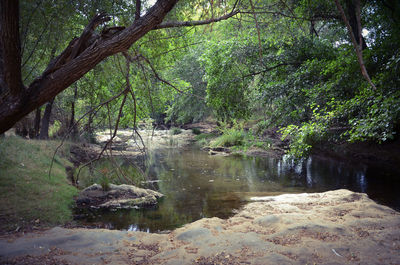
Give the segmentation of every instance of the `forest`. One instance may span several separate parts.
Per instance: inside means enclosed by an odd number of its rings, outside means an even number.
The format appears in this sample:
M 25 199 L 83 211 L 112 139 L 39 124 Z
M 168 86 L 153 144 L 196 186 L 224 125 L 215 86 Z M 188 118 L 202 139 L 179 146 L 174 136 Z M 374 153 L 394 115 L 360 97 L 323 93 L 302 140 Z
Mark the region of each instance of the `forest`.
M 0 0 L 0 195 L 0 235 L 19 234 L 62 225 L 63 229 L 78 228 L 102 228 L 160 233 L 160 243 L 171 230 L 177 239 L 192 243 L 189 252 L 191 260 L 185 260 L 182 253 L 176 255 L 185 264 L 235 264 L 234 246 L 209 256 L 193 250 L 207 248 L 193 243 L 191 237 L 209 238 L 208 227 L 224 226 L 212 217 L 228 220 L 250 216 L 238 229 L 230 223 L 226 230 L 233 236 L 248 230 L 242 242 L 252 241 L 249 230 L 261 236 L 268 227 L 271 237 L 264 240 L 281 248 L 282 259 L 270 256 L 270 264 L 284 264 L 288 260 L 297 264 L 326 262 L 332 254 L 338 263 L 364 261 L 368 264 L 399 262 L 394 252 L 400 243 L 390 236 L 399 223 L 400 147 L 400 2 L 396 0 L 114 0 L 36 0 L 30 1 Z M 320 253 L 321 258 L 309 253 L 303 260 L 300 252 L 285 252 L 287 247 L 301 243 L 304 237 L 358 248 L 349 253 L 330 247 Z M 371 214 L 376 207 L 388 223 L 381 235 L 367 225 L 352 226 L 355 217 Z M 278 227 L 276 220 L 284 220 L 285 202 L 304 211 L 297 221 L 304 226 L 296 236 L 285 234 L 296 229 L 284 222 Z M 320 231 L 327 217 L 316 208 L 319 197 L 326 211 L 343 221 L 349 241 L 341 241 L 345 236 L 332 224 Z M 369 236 L 380 237 L 392 247 L 382 250 L 382 258 L 372 256 L 366 246 L 371 243 Z M 129 258 L 135 264 L 163 264 L 150 243 L 146 247 L 135 245 L 135 249 L 150 251 L 141 261 Z M 119 193 L 126 199 L 127 193 L 135 193 L 135 202 L 115 207 L 102 199 Z M 95 189 L 98 182 L 102 196 L 93 201 L 84 193 Z M 309 208 L 317 218 L 309 230 L 304 218 Z M 28 257 L 8 260 L 12 264 L 35 264 Z M 269 209 L 260 196 L 277 196 Z M 12 253 L 11 246 L 0 252 L 0 263 Z M 247 252 L 241 256 L 244 262 L 259 264 Z M 51 258 L 62 255 L 51 250 Z M 363 214 L 354 211 L 362 207 L 366 209 Z M 87 230 L 81 237 L 91 238 Z M 275 231 L 286 231 L 280 237 Z
M 283 135 L 291 139 L 290 152 L 296 156 L 304 156 L 319 142 L 353 142 L 368 141 L 382 143 L 395 140 L 399 129 L 399 31 L 400 9 L 398 1 L 335 1 L 212 1 L 180 1 L 169 13 L 166 6 L 163 22 L 135 40 L 130 43 L 108 45 L 107 41 L 117 42 L 117 36 L 128 31 L 150 7 L 148 2 L 138 6 L 122 1 L 107 1 L 24 1 L 20 3 L 20 21 L 7 20 L 12 15 L 5 8 L 16 8 L 17 1 L 1 9 L 7 13 L 6 22 L 19 26 L 20 49 L 6 51 L 15 40 L 3 30 L 1 128 L 3 132 L 15 124 L 19 134 L 33 138 L 47 139 L 50 132 L 62 136 L 68 133 L 74 138 L 90 139 L 97 128 L 135 127 L 143 119 L 152 119 L 154 125 L 178 126 L 199 121 L 211 115 L 225 124 L 240 120 L 257 120 L 258 133 L 267 128 L 278 128 Z M 90 43 L 96 40 L 105 42 L 104 46 Z M 89 55 L 78 58 L 86 50 Z M 147 20 L 141 24 L 158 23 Z

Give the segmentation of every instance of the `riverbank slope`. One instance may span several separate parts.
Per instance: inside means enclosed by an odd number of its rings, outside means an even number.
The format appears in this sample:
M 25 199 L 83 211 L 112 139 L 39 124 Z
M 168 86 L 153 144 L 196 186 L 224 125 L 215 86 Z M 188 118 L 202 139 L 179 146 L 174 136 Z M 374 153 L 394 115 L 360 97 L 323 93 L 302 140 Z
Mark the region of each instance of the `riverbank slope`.
M 18 137 L 5 137 L 0 139 L 0 234 L 28 231 L 60 225 L 72 220 L 72 213 L 71 209 L 74 204 L 73 196 L 77 195 L 78 191 L 67 178 L 66 166 L 73 166 L 67 159 L 69 155 L 69 145 L 65 144 L 54 158 L 54 162 L 50 176 L 48 171 L 53 157 L 55 148 L 59 145 L 59 141 L 28 140 Z

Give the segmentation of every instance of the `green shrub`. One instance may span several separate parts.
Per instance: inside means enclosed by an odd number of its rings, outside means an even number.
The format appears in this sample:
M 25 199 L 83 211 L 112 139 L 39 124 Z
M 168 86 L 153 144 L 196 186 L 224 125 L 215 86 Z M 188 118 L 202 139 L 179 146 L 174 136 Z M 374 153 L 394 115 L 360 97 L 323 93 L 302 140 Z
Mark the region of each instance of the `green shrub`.
M 348 136 L 348 140 L 351 142 L 364 141 L 375 141 L 380 143 L 394 139 L 397 133 L 395 127 L 399 125 L 400 115 L 400 92 L 398 91 L 389 95 L 383 95 L 378 92 L 372 91 L 358 96 L 353 99 L 346 102 L 344 109 L 358 109 L 362 107 L 363 111 L 353 118 L 349 119 L 350 130 L 344 133 L 344 136 Z
M 203 138 L 199 140 L 198 139 L 197 144 L 200 146 L 205 146 L 209 143 L 208 142 L 205 138 Z
M 200 135 L 201 134 L 201 130 L 198 128 L 192 128 L 192 133 L 196 135 Z
M 200 134 L 195 136 L 195 140 L 198 141 L 200 141 L 204 139 L 205 140 L 210 140 L 212 138 L 216 137 L 216 135 L 212 133 L 202 133 Z
M 281 129 L 280 131 L 282 134 L 282 141 L 289 137 L 290 141 L 290 149 L 288 153 L 291 156 L 297 159 L 308 156 L 310 154 L 312 147 L 316 142 L 321 140 L 325 136 L 326 132 L 326 127 L 321 123 L 310 121 L 311 122 L 304 123 L 300 126 L 294 125 L 290 125 Z
M 171 135 L 177 135 L 183 132 L 182 131 L 181 129 L 176 127 L 172 127 L 170 130 Z
M 235 121 L 233 121 L 233 125 L 230 127 L 228 123 L 223 123 L 221 124 L 219 129 L 222 133 L 222 135 L 215 139 L 211 144 L 213 147 L 224 146 L 222 147 L 240 146 L 244 144 L 245 136 L 246 136 L 243 130 L 243 123 L 239 123 Z
M 270 149 L 272 146 L 272 142 L 268 139 L 267 139 L 263 141 L 255 141 L 252 145 L 259 148 L 266 149 Z
M 240 146 L 244 143 L 244 139 L 245 137 L 243 131 L 238 131 L 234 129 L 232 130 L 227 132 L 216 139 L 212 142 L 212 146 L 215 147 L 221 146 L 226 147 L 236 146 Z
M 103 176 L 100 180 L 100 184 L 102 188 L 103 191 L 106 191 L 110 190 L 110 182 L 108 178 L 109 177 Z
M 61 127 L 61 125 L 60 121 L 56 120 L 55 119 L 53 126 L 52 124 L 49 128 L 49 137 L 51 137 L 51 138 L 55 136 L 60 129 Z
M 255 125 L 254 132 L 258 135 L 262 134 L 264 131 L 268 129 L 271 124 L 271 121 L 269 120 L 263 120 L 259 122 Z

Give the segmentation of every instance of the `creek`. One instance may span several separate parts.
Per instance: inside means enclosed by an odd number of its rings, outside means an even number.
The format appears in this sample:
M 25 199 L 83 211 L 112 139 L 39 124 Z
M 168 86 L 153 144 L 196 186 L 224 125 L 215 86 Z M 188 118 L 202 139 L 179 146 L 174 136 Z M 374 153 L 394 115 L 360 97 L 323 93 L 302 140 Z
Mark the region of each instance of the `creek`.
M 233 215 L 254 196 L 266 196 L 287 193 L 320 192 L 344 188 L 354 191 L 367 193 L 370 197 L 379 203 L 387 205 L 397 210 L 400 210 L 400 197 L 398 193 L 400 186 L 398 173 L 386 167 L 378 165 L 369 165 L 314 156 L 298 163 L 287 158 L 265 157 L 223 156 L 216 155 L 212 156 L 196 147 L 192 146 L 175 148 L 163 148 L 153 149 L 147 156 L 147 172 L 151 180 L 143 186 L 157 190 L 165 195 L 154 209 L 104 211 L 93 211 L 85 215 L 86 217 L 77 221 L 81 224 L 114 229 L 136 231 L 157 232 L 172 230 L 185 224 L 206 217 L 228 218 Z

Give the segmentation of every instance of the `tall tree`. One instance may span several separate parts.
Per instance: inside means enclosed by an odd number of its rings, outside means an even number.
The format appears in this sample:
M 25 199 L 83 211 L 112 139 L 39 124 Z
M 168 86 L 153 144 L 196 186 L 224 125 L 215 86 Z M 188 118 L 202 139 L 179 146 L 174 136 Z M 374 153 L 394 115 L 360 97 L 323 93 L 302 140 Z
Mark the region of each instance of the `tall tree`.
M 118 27 L 106 29 L 99 34 L 95 30 L 100 25 L 108 22 L 111 18 L 104 13 L 97 14 L 84 29 L 80 37 L 74 38 L 63 52 L 50 63 L 45 71 L 26 87 L 21 82 L 21 59 L 19 35 L 19 0 L 0 0 L 0 19 L 1 23 L 0 34 L 1 38 L 0 49 L 0 90 L 1 94 L 0 101 L 0 133 L 9 129 L 21 118 L 33 110 L 47 102 L 80 78 L 107 57 L 128 50 L 130 46 L 150 31 L 156 29 L 207 24 L 229 18 L 238 12 L 233 11 L 223 16 L 202 21 L 168 22 L 162 23 L 165 17 L 179 0 L 159 0 L 148 10 L 146 14 L 138 18 L 128 27 Z

